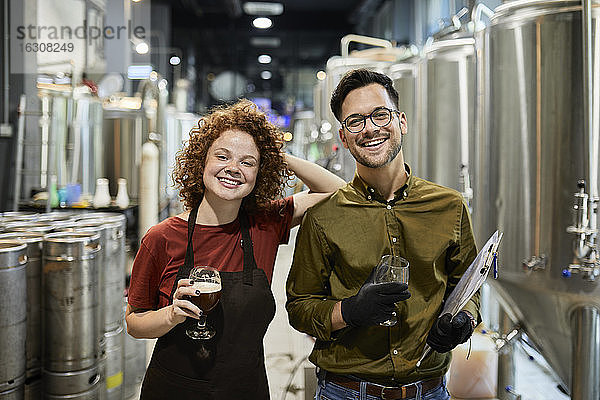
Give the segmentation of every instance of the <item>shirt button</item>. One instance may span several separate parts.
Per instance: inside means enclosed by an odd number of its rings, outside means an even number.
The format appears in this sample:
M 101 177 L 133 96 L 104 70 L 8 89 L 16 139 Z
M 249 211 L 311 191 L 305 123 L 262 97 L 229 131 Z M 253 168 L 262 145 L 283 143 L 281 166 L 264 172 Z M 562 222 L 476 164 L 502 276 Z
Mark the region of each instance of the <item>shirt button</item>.
M 392 240 L 393 243 L 396 243 L 397 239 L 398 238 L 393 237 Z
M 392 207 L 392 206 L 388 204 L 386 207 L 389 211 Z
M 397 355 L 398 354 L 398 350 L 396 349 L 394 349 L 393 352 L 394 355 Z

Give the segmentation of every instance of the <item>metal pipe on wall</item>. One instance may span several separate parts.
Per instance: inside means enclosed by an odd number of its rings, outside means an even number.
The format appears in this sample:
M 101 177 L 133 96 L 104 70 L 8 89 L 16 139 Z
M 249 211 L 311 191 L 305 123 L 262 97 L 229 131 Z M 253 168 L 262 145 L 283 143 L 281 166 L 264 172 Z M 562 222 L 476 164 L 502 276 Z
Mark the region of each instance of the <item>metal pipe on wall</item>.
M 597 378 L 600 376 L 600 313 L 598 308 L 587 305 L 576 308 L 571 314 L 572 338 L 572 369 L 571 398 L 574 400 L 587 400 L 600 398 L 600 383 Z

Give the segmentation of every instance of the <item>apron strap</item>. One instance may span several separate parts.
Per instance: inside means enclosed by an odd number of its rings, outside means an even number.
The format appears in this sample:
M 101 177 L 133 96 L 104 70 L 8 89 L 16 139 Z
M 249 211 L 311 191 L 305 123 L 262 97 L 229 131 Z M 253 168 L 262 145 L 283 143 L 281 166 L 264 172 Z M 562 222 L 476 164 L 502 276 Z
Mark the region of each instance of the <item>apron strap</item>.
M 253 279 L 253 270 L 257 268 L 253 252 L 253 245 L 249 231 L 249 222 L 246 213 L 241 209 L 239 215 L 242 238 L 241 243 L 243 250 L 243 282 L 247 285 L 252 285 Z M 171 304 L 179 280 L 188 278 L 194 263 L 193 242 L 192 242 L 194 230 L 196 222 L 199 204 L 190 211 L 188 219 L 188 238 L 184 264 L 179 267 L 175 281 L 171 293 L 170 298 Z
M 181 279 L 185 279 L 189 277 L 189 273 L 193 267 L 194 261 L 193 246 L 192 242 L 193 234 L 195 227 L 199 205 L 198 205 L 191 209 L 188 219 L 188 229 L 187 227 L 188 238 L 185 257 L 184 264 L 179 267 L 175 281 L 171 293 L 170 298 L 171 304 L 173 301 L 173 296 L 176 290 L 178 281 Z
M 241 210 L 239 215 L 242 237 L 241 243 L 243 250 L 243 280 L 244 284 L 252 286 L 253 282 L 253 270 L 257 268 L 257 267 L 253 252 L 253 243 L 250 236 L 249 231 L 249 222 L 246 213 Z

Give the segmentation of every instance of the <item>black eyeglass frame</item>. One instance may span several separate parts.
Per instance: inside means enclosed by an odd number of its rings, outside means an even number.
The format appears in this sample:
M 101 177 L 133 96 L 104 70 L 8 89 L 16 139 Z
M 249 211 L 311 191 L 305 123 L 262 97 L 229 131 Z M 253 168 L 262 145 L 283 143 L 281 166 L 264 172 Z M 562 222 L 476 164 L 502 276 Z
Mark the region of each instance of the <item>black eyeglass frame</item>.
M 398 110 L 393 110 L 383 106 L 375 108 L 371 113 L 366 115 L 357 113 L 349 115 L 341 124 L 343 128 L 344 128 L 350 133 L 357 134 L 364 130 L 366 126 L 366 121 L 368 117 L 373 124 L 378 127 L 384 127 L 390 124 L 393 119 L 393 115 L 395 114 L 399 116 L 401 112 Z M 382 125 L 380 125 L 372 118 L 373 114 L 381 110 L 386 110 L 390 116 L 389 121 Z M 354 117 L 358 116 L 362 117 L 362 125 L 360 129 L 355 131 L 349 129 L 347 123 L 348 119 Z

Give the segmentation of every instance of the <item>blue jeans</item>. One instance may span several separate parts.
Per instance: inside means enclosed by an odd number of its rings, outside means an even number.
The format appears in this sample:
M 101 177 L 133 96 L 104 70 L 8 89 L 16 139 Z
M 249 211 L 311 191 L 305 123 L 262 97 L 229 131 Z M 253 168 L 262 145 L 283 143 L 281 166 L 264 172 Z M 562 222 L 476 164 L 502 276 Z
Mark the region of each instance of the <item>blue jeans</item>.
M 381 398 L 369 395 L 366 394 L 366 382 L 361 382 L 361 388 L 360 392 L 350 389 L 341 386 L 327 381 L 318 376 L 318 383 L 315 396 L 315 400 L 376 400 Z M 445 377 L 442 384 L 437 388 L 425 394 L 420 394 L 420 382 L 415 383 L 418 389 L 415 397 L 409 398 L 416 400 L 449 400 L 451 399 L 446 387 Z

